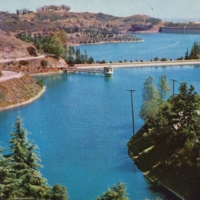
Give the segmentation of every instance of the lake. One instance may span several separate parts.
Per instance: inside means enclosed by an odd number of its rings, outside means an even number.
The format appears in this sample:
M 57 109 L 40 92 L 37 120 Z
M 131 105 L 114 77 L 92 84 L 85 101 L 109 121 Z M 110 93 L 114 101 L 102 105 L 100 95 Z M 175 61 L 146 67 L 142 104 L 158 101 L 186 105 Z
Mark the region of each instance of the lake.
M 197 91 L 200 92 L 200 66 L 179 66 L 171 67 L 126 68 L 114 69 L 114 73 L 112 77 L 105 77 L 99 74 L 94 75 L 90 75 L 86 73 L 78 74 L 60 74 L 45 76 L 44 78 L 47 89 L 43 96 L 31 104 L 24 106 L 0 112 L 0 139 L 2 147 L 8 145 L 9 134 L 13 129 L 12 124 L 14 124 L 17 114 L 20 110 L 21 115 L 24 119 L 25 126 L 31 134 L 29 136 L 39 146 L 43 167 L 41 171 L 44 177 L 48 179 L 49 184 L 52 185 L 59 183 L 67 187 L 69 195 L 71 200 L 91 200 L 100 195 L 110 186 L 117 184 L 120 180 L 126 184 L 129 198 L 133 200 L 164 198 L 170 199 L 174 198 L 158 190 L 152 189 L 151 185 L 144 177 L 131 160 L 127 154 L 127 143 L 132 134 L 132 122 L 131 113 L 130 94 L 126 89 L 135 89 L 134 96 L 135 122 L 136 130 L 139 130 L 143 123 L 139 116 L 140 109 L 142 101 L 142 89 L 145 78 L 151 75 L 155 78 L 156 85 L 160 75 L 166 75 L 169 79 L 175 79 L 179 81 L 175 83 L 175 93 L 177 93 L 179 84 L 184 81 L 194 85 Z M 88 54 L 99 60 L 116 61 L 125 59 L 130 60 L 141 59 L 146 60 L 153 59 L 155 56 L 175 59 L 177 57 L 184 56 L 187 47 L 190 48 L 193 42 L 198 40 L 199 35 L 157 34 L 140 35 L 145 42 L 137 43 L 103 44 L 99 45 L 90 45 L 80 46 L 81 50 L 87 49 Z M 168 82 L 172 89 L 172 82 L 168 81 Z

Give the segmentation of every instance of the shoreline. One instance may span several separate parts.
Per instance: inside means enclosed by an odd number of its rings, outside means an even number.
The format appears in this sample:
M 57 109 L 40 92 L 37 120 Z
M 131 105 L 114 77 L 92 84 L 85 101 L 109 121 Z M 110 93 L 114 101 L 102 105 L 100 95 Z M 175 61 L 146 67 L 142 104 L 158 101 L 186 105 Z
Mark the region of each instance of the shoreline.
M 9 106 L 3 107 L 0 108 L 0 111 L 5 111 L 3 110 L 11 109 L 17 107 L 18 107 L 29 104 L 30 103 L 31 103 L 39 98 L 43 95 L 46 90 L 46 89 L 45 85 L 40 92 L 35 96 L 26 101 L 25 101 L 21 103 L 14 104 Z
M 42 73 L 41 71 L 41 73 L 37 73 L 29 74 L 31 76 L 46 76 L 54 74 L 61 74 L 64 72 L 60 70 L 61 71 L 51 72 L 52 71 Z
M 141 171 L 143 174 L 151 183 L 156 184 L 161 187 L 162 187 L 167 190 L 173 194 L 181 200 L 185 200 L 185 197 L 175 191 L 164 184 L 162 182 L 154 180 L 149 176 L 148 175 L 147 173 Z
M 106 44 L 121 43 L 131 43 L 144 42 L 144 41 L 142 38 L 141 40 L 133 41 L 103 41 L 96 43 L 69 43 L 73 46 L 78 46 L 87 45 L 91 45 Z

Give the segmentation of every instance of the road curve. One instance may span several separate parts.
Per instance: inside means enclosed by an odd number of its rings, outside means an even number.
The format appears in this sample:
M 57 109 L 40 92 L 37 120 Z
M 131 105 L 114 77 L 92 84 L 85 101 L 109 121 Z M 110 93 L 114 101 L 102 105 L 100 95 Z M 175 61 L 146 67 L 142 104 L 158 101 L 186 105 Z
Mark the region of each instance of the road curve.
M 14 58 L 4 59 L 0 59 L 0 63 L 5 63 L 18 61 L 25 60 L 32 60 L 36 59 L 45 58 L 45 55 L 39 55 L 41 56 L 33 57 L 26 57 Z
M 3 70 L 0 71 L 3 73 L 3 76 L 0 77 L 0 82 L 2 82 L 15 78 L 20 78 L 24 76 L 25 74 L 22 72 L 18 72 Z

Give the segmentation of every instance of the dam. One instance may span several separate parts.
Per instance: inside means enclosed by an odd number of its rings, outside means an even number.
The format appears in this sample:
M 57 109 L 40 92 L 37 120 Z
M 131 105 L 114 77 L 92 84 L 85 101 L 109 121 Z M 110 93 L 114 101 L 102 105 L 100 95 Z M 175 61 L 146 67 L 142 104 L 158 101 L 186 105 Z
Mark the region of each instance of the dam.
M 159 30 L 159 32 L 164 33 L 171 33 L 186 34 L 200 34 L 200 28 L 186 27 L 160 27 Z

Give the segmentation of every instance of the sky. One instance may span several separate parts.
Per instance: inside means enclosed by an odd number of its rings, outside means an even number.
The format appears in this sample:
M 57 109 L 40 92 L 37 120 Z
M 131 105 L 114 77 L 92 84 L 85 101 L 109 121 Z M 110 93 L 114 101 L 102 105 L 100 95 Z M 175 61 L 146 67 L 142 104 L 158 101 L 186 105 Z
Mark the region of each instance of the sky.
M 0 0 L 0 11 L 8 11 L 12 13 L 16 13 L 16 9 L 20 9 L 25 8 L 35 11 L 39 7 L 45 5 L 59 5 L 63 4 L 67 5 L 71 7 L 71 12 L 88 12 L 97 13 L 101 12 L 106 14 L 110 14 L 116 16 L 120 16 L 125 17 L 137 14 L 143 14 L 158 18 L 165 20 L 170 19 L 184 19 L 186 20 L 191 19 L 196 20 L 194 19 L 200 20 L 200 1 L 198 0 L 138 0 L 6 0 Z

